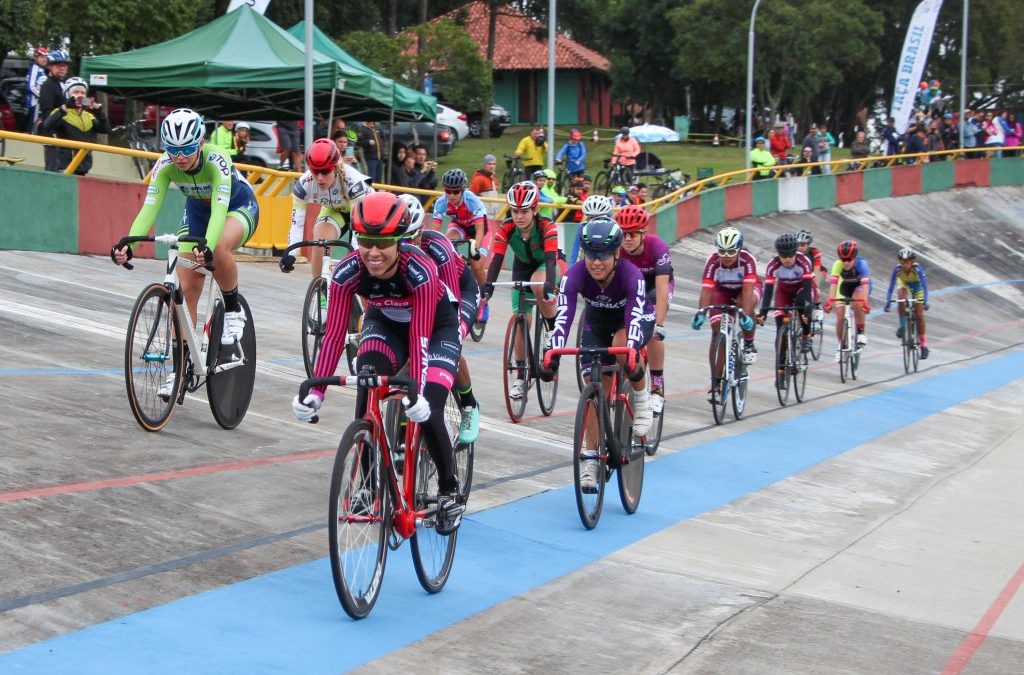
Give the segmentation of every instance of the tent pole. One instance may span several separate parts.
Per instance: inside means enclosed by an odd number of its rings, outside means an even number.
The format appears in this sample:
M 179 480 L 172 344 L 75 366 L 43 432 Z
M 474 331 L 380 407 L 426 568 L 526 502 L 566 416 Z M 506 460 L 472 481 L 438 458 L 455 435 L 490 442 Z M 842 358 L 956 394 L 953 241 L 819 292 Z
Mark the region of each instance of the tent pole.
M 389 131 L 388 136 L 389 140 L 388 145 L 387 170 L 387 175 L 383 177 L 381 182 L 385 184 L 389 184 L 392 172 L 392 159 L 394 155 L 394 107 L 390 109 Z
M 332 133 L 332 129 L 334 117 L 335 101 L 336 92 L 336 88 L 332 88 L 331 93 L 329 112 L 329 115 L 327 123 L 327 137 L 330 138 Z

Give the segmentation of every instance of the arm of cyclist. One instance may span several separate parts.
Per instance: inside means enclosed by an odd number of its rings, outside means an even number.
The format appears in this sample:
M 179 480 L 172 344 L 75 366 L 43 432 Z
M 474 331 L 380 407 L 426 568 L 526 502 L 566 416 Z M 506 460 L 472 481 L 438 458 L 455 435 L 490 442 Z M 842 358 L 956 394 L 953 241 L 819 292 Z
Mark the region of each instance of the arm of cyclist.
M 889 312 L 892 300 L 893 292 L 896 284 L 897 276 L 901 266 L 897 264 L 893 269 L 891 274 L 889 283 L 883 308 L 883 312 Z
M 757 320 L 760 325 L 763 325 L 768 312 L 768 309 L 771 305 L 774 294 L 775 286 L 775 277 L 771 275 L 766 275 L 765 283 L 763 291 L 761 306 L 758 312 Z
M 663 326 L 669 306 L 669 289 L 671 277 L 667 274 L 659 274 L 655 276 L 655 288 L 656 292 L 655 307 L 655 320 L 656 326 Z
M 460 291 L 462 270 L 465 266 L 461 258 L 447 238 L 441 237 L 432 237 L 428 239 L 425 235 L 420 245 L 436 263 L 440 280 L 451 292 L 453 296 L 453 302 L 457 308 L 460 300 L 458 296 Z
M 137 215 L 130 228 L 128 236 L 141 236 L 147 234 L 152 228 L 159 212 L 170 183 L 169 171 L 163 170 L 170 165 L 170 161 L 166 156 L 158 160 L 153 170 L 150 183 L 147 189 L 142 208 Z M 112 257 L 115 264 L 120 265 L 128 261 L 131 257 L 131 253 L 138 244 L 130 244 L 120 249 L 112 248 Z
M 543 293 L 547 299 L 553 299 L 556 294 L 557 288 L 555 279 L 557 271 L 558 243 L 558 235 L 557 226 L 552 220 L 541 220 L 544 227 L 543 236 L 543 249 L 545 256 L 545 281 L 543 289 Z
M 428 370 L 428 353 L 427 346 L 433 333 L 436 314 L 437 304 L 446 291 L 438 278 L 427 265 L 421 264 L 423 271 L 419 274 L 427 277 L 425 281 L 420 282 L 412 288 L 414 299 L 409 334 L 409 371 L 412 378 L 416 381 L 418 393 L 422 395 L 431 374 Z M 408 264 L 413 267 L 413 260 Z
M 544 350 L 555 348 L 564 348 L 568 341 L 568 335 L 575 316 L 577 304 L 577 298 L 580 288 L 580 275 L 578 270 L 571 269 L 562 279 L 557 301 L 554 330 L 550 334 L 548 344 L 543 346 Z M 560 357 L 554 356 L 551 360 L 551 367 L 549 371 L 542 368 L 541 377 L 546 381 L 550 381 L 558 370 Z
M 324 337 L 321 348 L 316 360 L 314 377 L 329 377 L 334 374 L 347 342 L 350 312 L 359 279 L 361 275 L 358 259 L 354 257 L 337 269 L 335 275 L 332 279 L 329 293 L 331 300 L 328 306 Z M 311 390 L 310 394 L 316 396 L 322 401 L 325 397 L 325 387 L 318 387 Z
M 917 265 L 917 269 L 921 283 L 923 294 L 923 305 L 926 312 L 929 308 L 929 293 L 926 273 L 924 267 L 920 265 Z

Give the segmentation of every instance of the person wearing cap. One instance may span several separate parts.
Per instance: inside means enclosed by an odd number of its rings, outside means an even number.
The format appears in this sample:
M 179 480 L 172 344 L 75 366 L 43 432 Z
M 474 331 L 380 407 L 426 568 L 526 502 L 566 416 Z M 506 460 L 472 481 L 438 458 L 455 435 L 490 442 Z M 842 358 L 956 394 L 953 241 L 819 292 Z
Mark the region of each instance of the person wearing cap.
M 233 160 L 237 152 L 234 145 L 234 132 L 235 122 L 232 120 L 222 120 L 215 130 L 211 133 L 207 143 L 216 148 L 223 154 L 230 156 Z
M 51 135 L 68 140 L 96 143 L 98 133 L 109 133 L 109 125 L 106 114 L 101 105 L 88 96 L 88 87 L 83 79 L 75 77 L 65 79 L 64 86 L 65 102 L 58 108 L 54 109 L 42 123 L 41 130 L 44 135 Z M 92 163 L 92 156 L 89 152 L 75 170 L 76 175 L 84 176 L 90 171 Z M 59 152 L 60 171 L 70 163 L 73 150 L 65 148 L 57 148 Z
M 626 183 L 632 182 L 632 171 L 635 166 L 638 157 L 642 150 L 638 141 L 630 136 L 630 129 L 626 126 L 622 126 L 615 142 L 613 153 L 612 164 L 619 164 L 625 169 Z
M 523 162 L 524 175 L 529 176 L 542 169 L 545 162 L 544 155 L 547 149 L 543 125 L 535 125 L 530 134 L 521 139 L 512 156 L 516 158 L 522 158 Z
M 42 132 L 42 122 L 48 118 L 53 111 L 58 109 L 65 103 L 64 82 L 68 76 L 70 59 L 66 51 L 58 49 L 48 51 L 47 58 L 49 65 L 49 75 L 40 87 L 36 131 L 42 135 L 49 135 Z M 44 146 L 45 170 L 53 172 L 61 172 L 66 165 L 66 161 L 62 163 L 62 159 L 64 154 L 70 157 L 70 153 L 62 153 L 60 148 L 53 146 Z
M 497 158 L 492 154 L 486 154 L 482 161 L 482 166 L 475 171 L 471 179 L 469 190 L 479 197 L 500 198 L 500 181 L 496 175 Z M 501 204 L 484 201 L 484 208 L 489 218 L 494 219 L 502 208 Z
M 620 208 L 631 204 L 626 187 L 621 185 L 617 185 L 612 188 L 611 193 L 612 206 L 616 208 Z
M 751 165 L 755 168 L 762 168 L 752 177 L 756 180 L 770 178 L 772 173 L 770 167 L 775 166 L 777 162 L 775 157 L 766 148 L 766 139 L 762 136 L 758 136 L 754 141 L 754 147 L 750 152 L 750 159 Z
M 234 130 L 233 148 L 235 149 L 236 153 L 233 158 L 234 164 L 252 164 L 252 159 L 246 153 L 248 144 L 251 140 L 251 128 L 248 122 L 240 121 L 235 123 Z
M 41 46 L 34 49 L 34 62 L 26 76 L 26 102 L 28 117 L 26 131 L 31 132 L 35 127 L 38 114 L 38 105 L 41 86 L 48 76 L 47 67 L 47 55 L 48 51 L 46 47 Z
M 554 219 L 556 214 L 556 207 L 566 203 L 566 198 L 561 196 L 557 191 L 555 183 L 558 176 L 552 169 L 545 169 L 534 172 L 533 179 L 540 191 L 539 198 L 540 204 L 542 205 L 539 212 L 542 218 Z M 542 206 L 548 204 L 551 206 Z
M 940 136 L 944 149 L 950 150 L 959 148 L 959 128 L 955 121 L 954 115 L 950 112 L 945 112 L 943 116 L 942 124 L 939 129 Z M 950 156 L 943 156 L 944 159 Z
M 565 169 L 570 177 L 574 177 L 582 175 L 585 171 L 586 155 L 586 148 L 581 139 L 581 132 L 575 128 L 570 131 L 569 141 L 557 152 L 555 159 L 556 165 L 565 162 Z

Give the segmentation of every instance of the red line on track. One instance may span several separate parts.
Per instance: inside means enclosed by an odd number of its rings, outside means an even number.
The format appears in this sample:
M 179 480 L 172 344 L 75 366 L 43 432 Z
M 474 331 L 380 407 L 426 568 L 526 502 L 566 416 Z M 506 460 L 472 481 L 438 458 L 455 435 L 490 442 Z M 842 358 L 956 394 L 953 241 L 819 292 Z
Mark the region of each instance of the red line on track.
M 1016 593 L 1024 583 L 1024 564 L 1022 564 L 987 610 L 978 623 L 949 660 L 942 671 L 942 675 L 959 675 L 977 650 L 987 638 L 988 634 Z
M 114 487 L 119 487 L 215 473 L 283 463 L 328 457 L 335 454 L 335 449 L 325 451 L 315 451 L 203 465 L 181 469 L 94 481 L 50 486 L 0 493 L 0 503 L 11 502 L 28 499 L 92 491 Z

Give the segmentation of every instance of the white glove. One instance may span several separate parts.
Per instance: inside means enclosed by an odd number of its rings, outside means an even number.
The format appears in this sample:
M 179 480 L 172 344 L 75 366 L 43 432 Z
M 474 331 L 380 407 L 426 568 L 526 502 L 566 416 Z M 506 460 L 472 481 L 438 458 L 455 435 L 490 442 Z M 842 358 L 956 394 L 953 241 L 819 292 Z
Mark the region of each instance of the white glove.
M 655 325 L 655 336 L 660 340 L 665 340 L 666 334 L 666 328 L 662 325 Z
M 302 402 L 297 395 L 293 398 L 292 409 L 294 415 L 298 421 L 309 422 L 316 413 L 322 407 L 322 400 L 314 394 L 310 392 Z
M 426 423 L 430 416 L 430 406 L 426 399 L 422 396 L 418 396 L 415 404 L 411 406 L 409 397 L 403 397 L 403 405 L 405 405 L 407 417 L 414 422 L 419 423 Z

